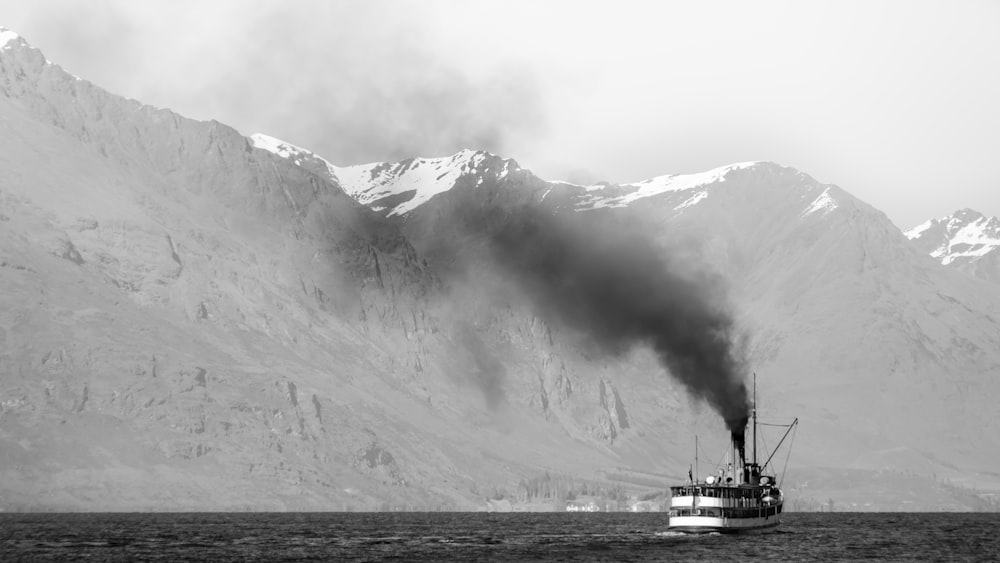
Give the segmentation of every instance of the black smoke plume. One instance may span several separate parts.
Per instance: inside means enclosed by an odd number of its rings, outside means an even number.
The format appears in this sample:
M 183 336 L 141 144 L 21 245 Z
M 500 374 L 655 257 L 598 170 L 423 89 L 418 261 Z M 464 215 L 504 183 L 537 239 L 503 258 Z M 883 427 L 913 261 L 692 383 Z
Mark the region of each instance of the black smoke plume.
M 745 449 L 745 432 L 748 419 L 749 418 L 745 417 L 740 421 L 738 421 L 734 424 L 726 423 L 730 425 L 731 433 L 731 439 L 738 451 L 739 459 L 741 467 L 746 462 Z
M 730 431 L 742 441 L 748 419 L 749 401 L 745 383 L 745 363 L 738 351 L 736 330 L 717 281 L 701 273 L 695 265 L 666 257 L 664 250 L 649 242 L 649 233 L 633 232 L 626 224 L 603 221 L 595 212 L 573 212 L 554 214 L 549 210 L 526 206 L 507 216 L 507 222 L 491 240 L 494 259 L 511 275 L 544 317 L 579 331 L 601 351 L 617 355 L 638 344 L 650 345 L 663 365 L 696 396 L 703 398 L 722 415 Z

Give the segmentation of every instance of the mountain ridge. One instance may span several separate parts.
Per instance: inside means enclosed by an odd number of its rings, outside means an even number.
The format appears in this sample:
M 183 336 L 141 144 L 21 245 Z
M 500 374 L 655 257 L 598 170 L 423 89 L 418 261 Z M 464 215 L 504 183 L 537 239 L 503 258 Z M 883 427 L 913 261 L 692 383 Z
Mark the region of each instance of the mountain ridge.
M 401 180 L 412 170 L 426 164 L 435 171 L 432 182 L 445 185 L 455 182 L 461 175 L 491 172 L 490 166 L 481 166 L 486 162 L 497 162 L 497 169 L 491 180 L 500 182 L 509 172 L 522 170 L 515 160 L 480 150 L 464 149 L 445 157 L 414 157 L 398 162 L 377 162 L 339 166 L 312 151 L 262 133 L 255 133 L 250 137 L 258 148 L 268 150 L 301 166 L 310 161 L 318 161 L 325 165 L 329 174 L 338 179 L 347 193 L 363 204 L 389 216 L 406 214 L 448 188 L 437 187 L 430 191 L 426 186 L 429 178 L 422 178 L 409 185 Z M 730 172 L 748 168 L 784 168 L 803 174 L 793 168 L 766 161 L 752 161 L 721 166 L 705 172 L 686 174 L 664 174 L 642 181 L 618 184 L 608 182 L 586 185 L 563 181 L 538 179 L 554 187 L 581 189 L 591 194 L 590 199 L 578 204 L 578 209 L 624 206 L 633 201 L 672 191 L 687 191 L 725 179 Z M 398 199 L 408 192 L 415 192 L 412 197 L 389 208 L 384 201 Z M 687 203 L 692 206 L 704 196 L 697 194 Z M 481 185 L 484 178 L 479 177 L 476 186 Z M 605 192 L 612 192 L 602 198 Z

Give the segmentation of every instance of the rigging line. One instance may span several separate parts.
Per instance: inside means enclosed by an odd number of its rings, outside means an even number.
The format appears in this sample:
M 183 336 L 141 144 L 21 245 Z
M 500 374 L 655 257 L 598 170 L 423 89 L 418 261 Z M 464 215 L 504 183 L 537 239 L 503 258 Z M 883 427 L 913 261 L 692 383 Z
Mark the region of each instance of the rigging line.
M 778 427 L 787 428 L 791 426 L 791 424 L 786 424 L 768 423 L 758 422 L 758 426 L 765 426 Z
M 696 459 L 700 459 L 703 455 L 703 448 L 700 443 L 696 437 Z M 711 458 L 707 456 L 704 456 L 705 461 Z M 695 475 L 696 482 L 699 476 Z
M 717 462 L 713 471 L 723 466 L 724 461 L 729 452 L 728 453 L 728 449 L 723 452 L 723 453 L 721 457 L 718 462 Z
M 781 485 L 784 483 L 784 478 L 790 456 L 792 450 L 794 445 L 794 441 L 797 433 L 797 424 L 792 432 L 792 436 L 786 456 L 786 460 L 783 467 L 780 478 Z
M 724 460 L 728 454 L 728 449 L 724 450 L 719 460 L 715 465 L 712 470 L 712 474 L 714 475 L 719 468 L 723 467 L 723 464 Z
M 798 418 L 796 418 L 789 429 L 785 431 L 785 432 L 778 444 L 776 446 L 775 451 L 771 455 L 765 462 L 765 466 L 770 462 L 774 455 L 776 455 L 777 451 L 788 436 L 794 429 L 798 422 Z
M 767 446 L 765 437 L 763 433 L 760 433 L 760 439 L 762 443 L 763 449 L 764 452 L 768 459 L 771 456 L 769 448 Z M 766 465 L 761 467 L 762 472 Z
M 702 449 L 696 435 L 696 442 L 695 440 L 696 450 L 696 459 L 700 457 L 702 452 L 701 451 Z M 710 459 L 708 458 L 706 457 L 706 459 Z
M 715 465 L 712 470 L 714 475 L 717 470 L 725 467 L 724 463 L 726 458 L 730 452 L 728 448 L 725 448 L 719 459 Z M 733 462 L 734 472 L 736 469 L 736 464 L 734 459 Z M 699 445 L 699 449 L 701 449 L 700 444 Z M 705 459 L 710 459 L 709 457 Z

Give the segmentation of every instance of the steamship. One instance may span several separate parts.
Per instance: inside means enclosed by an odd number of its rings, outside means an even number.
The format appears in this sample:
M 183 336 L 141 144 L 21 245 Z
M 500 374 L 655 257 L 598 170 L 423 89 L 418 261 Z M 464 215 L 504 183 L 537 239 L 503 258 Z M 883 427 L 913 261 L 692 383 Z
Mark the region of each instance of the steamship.
M 731 433 L 731 445 L 727 454 L 729 460 L 739 460 L 735 467 L 731 461 L 703 480 L 697 480 L 690 470 L 688 484 L 670 487 L 671 495 L 668 531 L 689 533 L 759 533 L 775 531 L 780 523 L 784 499 L 770 462 L 798 422 L 797 418 L 790 424 L 784 425 L 787 429 L 774 451 L 761 465 L 757 458 L 757 433 L 756 392 L 752 412 L 752 458 L 748 462 L 745 455 L 746 429 Z

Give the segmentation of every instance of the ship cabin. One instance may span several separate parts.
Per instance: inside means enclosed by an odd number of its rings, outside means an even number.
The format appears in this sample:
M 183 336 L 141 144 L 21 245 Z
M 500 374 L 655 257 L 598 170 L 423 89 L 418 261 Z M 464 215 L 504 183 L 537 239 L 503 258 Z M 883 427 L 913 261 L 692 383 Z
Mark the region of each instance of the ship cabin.
M 704 516 L 722 518 L 766 518 L 780 514 L 782 510 L 781 493 L 775 485 L 774 477 L 769 475 L 761 475 L 759 466 L 747 463 L 742 474 L 737 473 L 737 479 L 743 482 L 733 483 L 732 477 L 726 477 L 727 484 L 713 476 L 709 476 L 705 481 L 670 487 L 671 495 L 670 516 Z

